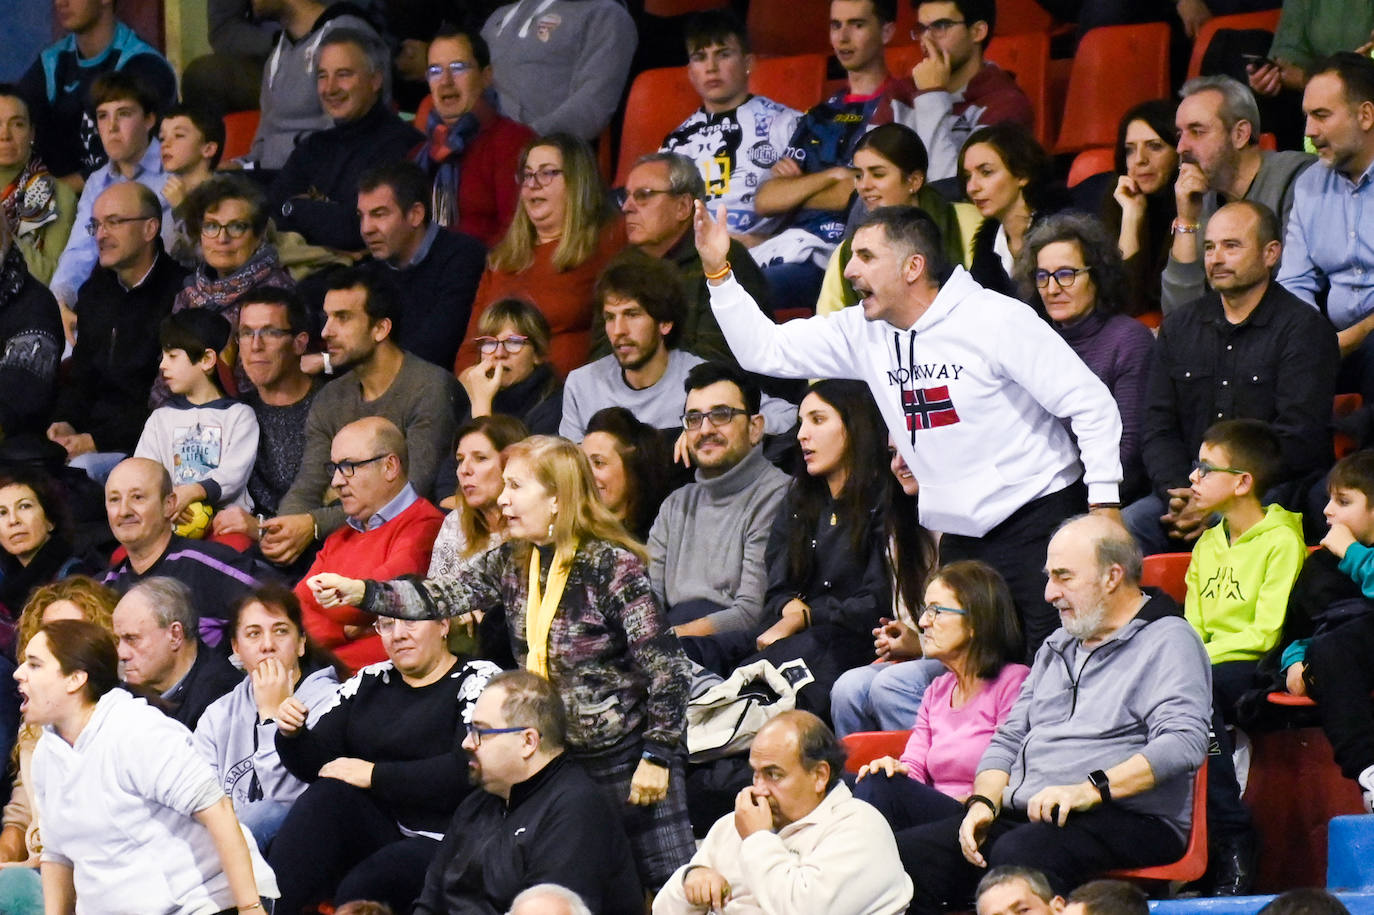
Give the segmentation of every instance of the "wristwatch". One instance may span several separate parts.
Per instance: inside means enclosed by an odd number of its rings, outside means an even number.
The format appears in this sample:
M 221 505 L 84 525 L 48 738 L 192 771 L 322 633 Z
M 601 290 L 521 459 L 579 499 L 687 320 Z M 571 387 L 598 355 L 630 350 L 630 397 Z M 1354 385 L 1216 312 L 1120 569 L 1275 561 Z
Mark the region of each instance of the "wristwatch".
M 1103 803 L 1109 803 L 1112 799 L 1110 788 L 1109 779 L 1103 770 L 1094 770 L 1088 776 L 1090 781 L 1097 790 Z
M 642 752 L 642 759 L 666 769 L 671 767 L 671 759 L 653 750 L 647 749 Z

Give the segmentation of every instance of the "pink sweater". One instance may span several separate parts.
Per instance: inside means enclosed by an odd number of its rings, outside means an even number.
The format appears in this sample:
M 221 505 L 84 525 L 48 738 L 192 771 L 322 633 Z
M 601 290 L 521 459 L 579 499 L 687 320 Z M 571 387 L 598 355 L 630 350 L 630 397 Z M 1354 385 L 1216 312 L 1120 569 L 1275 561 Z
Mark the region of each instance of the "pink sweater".
M 1023 664 L 1006 664 L 996 678 L 986 684 L 973 698 L 957 709 L 950 706 L 957 679 L 952 672 L 941 675 L 932 682 L 924 694 L 915 725 L 900 761 L 909 766 L 911 778 L 929 785 L 943 793 L 962 800 L 970 794 L 979 761 L 998 726 L 1008 715 L 1030 670 Z

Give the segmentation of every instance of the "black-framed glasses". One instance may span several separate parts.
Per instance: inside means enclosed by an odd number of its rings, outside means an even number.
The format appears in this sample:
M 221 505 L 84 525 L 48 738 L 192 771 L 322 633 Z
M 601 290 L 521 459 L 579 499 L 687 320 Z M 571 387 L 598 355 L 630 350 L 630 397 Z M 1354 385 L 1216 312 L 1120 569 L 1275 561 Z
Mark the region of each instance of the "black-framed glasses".
M 549 166 L 543 166 L 536 170 L 529 170 L 517 171 L 514 177 L 517 185 L 524 186 L 532 183 L 535 188 L 542 188 L 547 186 L 556 178 L 564 174 L 564 169 Z
M 1042 289 L 1048 288 L 1051 277 L 1061 289 L 1068 289 L 1072 287 L 1080 274 L 1091 272 L 1091 268 L 1072 268 L 1064 267 L 1051 272 L 1046 270 L 1035 270 L 1034 278 L 1037 288 Z
M 478 69 L 478 65 L 474 62 L 455 60 L 445 64 L 432 64 L 427 66 L 425 72 L 428 82 L 438 82 L 446 72 L 456 80 L 468 71 Z
M 681 418 L 684 429 L 695 430 L 701 427 L 704 420 L 708 418 L 712 427 L 721 427 L 733 420 L 737 416 L 750 416 L 749 410 L 722 406 L 717 406 L 708 411 L 688 411 L 682 414 Z
M 252 225 L 249 221 L 235 220 L 225 223 L 220 223 L 206 219 L 201 226 L 201 236 L 209 238 L 217 238 L 223 233 L 227 233 L 228 238 L 236 240 L 246 235 L 252 229 Z
M 967 616 L 967 610 L 931 603 L 933 604 L 925 604 L 921 609 L 918 619 L 923 618 L 929 615 L 933 618 L 937 618 L 942 614 L 952 614 L 960 616 Z
M 652 198 L 658 195 L 673 195 L 676 193 L 670 188 L 637 188 L 633 190 L 627 190 L 625 194 L 626 200 L 633 199 L 637 205 L 644 205 L 650 202 Z
M 499 338 L 488 336 L 481 336 L 474 338 L 479 350 L 484 355 L 490 355 L 495 353 L 498 347 L 504 349 L 507 354 L 514 355 L 518 353 L 530 342 L 530 338 L 522 335 L 511 335 L 505 338 Z
M 250 328 L 240 326 L 237 332 L 237 337 L 241 345 L 246 345 L 250 343 L 260 343 L 266 341 L 279 341 L 295 336 L 291 330 L 272 327 Z
M 955 26 L 966 24 L 966 20 L 956 20 L 943 18 L 927 24 L 918 23 L 911 28 L 910 33 L 912 39 L 920 40 L 926 33 L 930 33 L 936 37 L 942 36 Z
M 128 223 L 148 220 L 158 218 L 159 213 L 154 215 L 120 216 L 109 216 L 102 220 L 93 218 L 86 223 L 86 231 L 93 238 L 102 227 L 108 230 L 113 230 Z
M 1209 462 L 1201 460 L 1195 460 L 1191 466 L 1192 473 L 1197 474 L 1199 480 L 1204 478 L 1211 473 L 1219 472 L 1237 475 L 1247 472 L 1240 469 L 1213 465 Z
M 475 748 L 481 746 L 483 737 L 522 732 L 533 728 L 527 726 L 494 728 L 482 728 L 470 723 L 466 729 L 467 735 Z
M 346 479 L 352 478 L 359 467 L 387 458 L 388 452 L 365 459 L 357 460 L 350 460 L 346 459 L 338 462 L 329 461 L 324 463 L 324 467 L 331 478 L 337 473 L 342 475 Z

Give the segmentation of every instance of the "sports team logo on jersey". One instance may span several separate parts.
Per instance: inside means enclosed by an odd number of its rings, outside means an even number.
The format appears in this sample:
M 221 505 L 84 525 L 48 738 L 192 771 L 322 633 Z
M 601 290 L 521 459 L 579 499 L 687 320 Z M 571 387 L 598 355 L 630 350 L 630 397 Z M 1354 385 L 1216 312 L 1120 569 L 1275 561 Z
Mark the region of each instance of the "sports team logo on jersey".
M 902 390 L 902 400 L 903 410 L 906 415 L 907 427 L 911 432 L 956 424 L 960 420 L 950 395 L 948 385 L 933 388 Z
M 542 42 L 547 43 L 551 38 L 555 30 L 560 26 L 563 21 L 561 15 L 554 13 L 549 13 L 540 17 L 536 22 L 536 37 Z

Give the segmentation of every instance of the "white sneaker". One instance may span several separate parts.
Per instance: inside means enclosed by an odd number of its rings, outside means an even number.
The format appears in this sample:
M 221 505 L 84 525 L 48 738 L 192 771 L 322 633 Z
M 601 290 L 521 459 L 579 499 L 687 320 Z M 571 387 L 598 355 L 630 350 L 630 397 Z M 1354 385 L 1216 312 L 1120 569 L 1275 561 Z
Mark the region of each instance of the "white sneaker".
M 1363 805 L 1367 813 L 1374 813 L 1374 764 L 1361 772 L 1356 779 L 1362 790 Z

